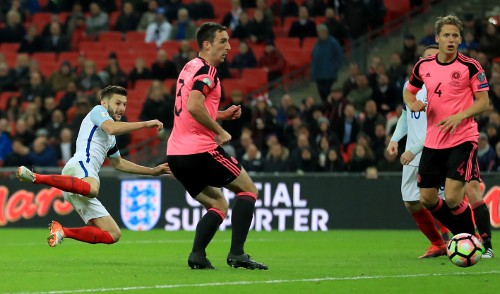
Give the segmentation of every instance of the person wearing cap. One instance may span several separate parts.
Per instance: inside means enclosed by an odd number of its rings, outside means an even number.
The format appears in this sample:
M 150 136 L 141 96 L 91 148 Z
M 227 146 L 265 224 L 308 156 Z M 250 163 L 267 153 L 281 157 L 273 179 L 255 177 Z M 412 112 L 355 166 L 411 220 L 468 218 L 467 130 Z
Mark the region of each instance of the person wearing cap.
M 172 25 L 166 20 L 165 15 L 165 9 L 161 7 L 156 10 L 156 14 L 155 21 L 151 23 L 147 26 L 145 40 L 146 43 L 155 43 L 159 49 L 160 45 L 168 40 L 169 40 L 171 33 L 172 29 Z

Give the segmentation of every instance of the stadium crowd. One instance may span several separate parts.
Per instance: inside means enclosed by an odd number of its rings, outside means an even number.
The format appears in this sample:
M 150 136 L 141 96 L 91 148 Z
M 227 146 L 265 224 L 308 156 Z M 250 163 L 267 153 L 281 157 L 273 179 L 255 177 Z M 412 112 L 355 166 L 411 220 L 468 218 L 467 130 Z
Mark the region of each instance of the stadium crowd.
M 168 129 L 172 127 L 175 89 L 167 87 L 163 81 L 174 79 L 187 61 L 197 55 L 192 43 L 197 25 L 206 20 L 218 21 L 228 27 L 231 38 L 240 40 L 235 51 L 218 70 L 220 79 L 230 78 L 245 68 L 261 68 L 267 71 L 269 82 L 279 78 L 285 73 L 286 62 L 274 42 L 276 36 L 315 40 L 311 47 L 311 79 L 317 82 L 319 97 L 292 97 L 290 93 L 271 99 L 263 95 L 249 99 L 244 91 L 235 90 L 224 95 L 231 100 L 222 102 L 224 106 L 231 104 L 242 105 L 242 119 L 221 123 L 234 139 L 225 148 L 250 172 L 364 172 L 375 169 L 381 171 L 400 171 L 402 167 L 399 161 L 384 151 L 402 109 L 402 90 L 414 64 L 426 46 L 434 43 L 433 25 L 422 26 L 427 35 L 418 41 L 412 34 L 405 35 L 400 51 L 394 52 L 389 61 L 377 56 L 372 57 L 367 72 L 363 72 L 359 63 L 348 64 L 349 76 L 346 80 L 337 80 L 337 72 L 344 62 L 343 54 L 349 41 L 383 25 L 385 10 L 382 0 L 353 0 L 337 1 L 307 0 L 258 0 L 254 1 L 232 0 L 226 13 L 220 14 L 221 1 L 192 0 L 50 1 L 0 1 L 0 93 L 17 93 L 0 100 L 0 160 L 3 166 L 62 166 L 74 153 L 76 135 L 83 118 L 98 101 L 99 89 L 110 83 L 131 88 L 140 80 L 152 80 L 138 118 L 142 120 L 160 119 Z M 480 133 L 478 156 L 482 172 L 500 170 L 500 62 L 499 58 L 500 36 L 498 18 L 468 15 L 462 17 L 465 26 L 461 52 L 478 60 L 486 71 L 490 87 L 491 109 L 478 118 Z M 143 43 L 150 43 L 158 49 L 150 63 L 141 58 L 130 61 L 110 51 L 104 64 L 99 65 L 80 45 L 89 41 L 99 43 L 105 32 L 117 31 L 123 35 L 136 31 L 143 32 Z M 62 57 L 67 51 L 78 54 L 74 62 L 59 59 L 56 70 L 50 72 L 42 71 L 38 60 L 30 57 L 42 53 L 55 53 Z M 40 12 L 52 12 L 51 19 L 42 27 L 31 21 Z M 161 45 L 170 40 L 179 40 L 179 52 L 171 55 Z M 127 136 L 118 136 L 118 144 L 123 152 L 132 139 Z M 254 54 L 255 44 L 261 44 L 264 52 Z M 6 51 L 11 44 L 15 54 Z M 423 1 L 410 1 L 415 5 L 421 5 Z M 272 100 L 281 102 L 273 105 Z

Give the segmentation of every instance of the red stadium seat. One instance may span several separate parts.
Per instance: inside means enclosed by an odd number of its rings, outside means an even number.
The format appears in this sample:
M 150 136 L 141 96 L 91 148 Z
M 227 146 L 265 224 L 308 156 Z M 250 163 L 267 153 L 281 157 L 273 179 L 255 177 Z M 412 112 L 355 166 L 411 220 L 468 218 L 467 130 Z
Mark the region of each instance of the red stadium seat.
M 39 12 L 34 14 L 32 19 L 31 24 L 33 24 L 37 25 L 39 31 L 41 31 L 44 27 L 46 25 L 51 21 L 51 13 L 43 12 Z
M 57 57 L 56 53 L 52 52 L 37 52 L 32 54 L 31 59 L 33 59 L 39 62 L 40 63 L 52 63 L 56 64 L 57 58 Z
M 302 44 L 301 48 L 306 52 L 310 52 L 311 53 L 317 41 L 317 38 L 309 37 L 307 37 L 302 40 Z
M 42 74 L 45 78 L 49 78 L 52 74 L 53 73 L 58 70 L 59 66 L 59 64 L 49 61 L 50 62 L 41 61 L 43 62 L 39 62 L 39 69 Z
M 296 70 L 307 65 L 311 62 L 311 57 L 310 52 L 306 52 L 300 48 L 289 48 L 284 50 L 280 50 L 283 56 L 287 63 L 287 70 L 285 71 L 290 72 Z
M 258 61 L 260 57 L 264 54 L 265 46 L 266 45 L 260 44 L 253 44 L 252 43 L 251 48 L 257 60 Z
M 249 92 L 257 90 L 268 85 L 268 77 L 267 72 L 260 68 L 247 68 L 242 71 L 241 79 L 245 84 L 246 85 Z
M 239 79 L 225 79 L 221 81 L 221 82 L 223 94 L 226 101 L 230 101 L 231 97 L 231 93 L 236 90 L 240 90 L 243 94 L 247 94 L 248 93 L 248 89 L 246 84 L 243 80 Z
M 145 37 L 145 32 L 135 31 L 130 31 L 125 33 L 125 39 L 129 42 L 140 42 L 144 43 Z
M 117 20 L 121 13 L 120 11 L 112 11 L 109 15 L 109 25 L 110 29 L 114 29 L 116 24 Z
M 175 88 L 177 80 L 175 79 L 167 79 L 163 81 L 163 84 L 167 90 L 168 90 L 170 94 L 175 96 L 176 95 L 175 90 Z
M 112 41 L 121 41 L 124 39 L 122 34 L 121 32 L 113 31 L 107 31 L 105 32 L 101 32 L 99 35 L 99 39 L 101 42 Z
M 61 61 L 66 61 L 70 62 L 71 65 L 75 66 L 77 63 L 78 58 L 79 54 L 78 52 L 63 52 L 59 53 L 57 58 L 59 63 L 63 62 Z
M 167 41 L 162 44 L 160 48 L 166 51 L 168 58 L 169 59 L 171 60 L 175 54 L 177 54 L 181 45 L 181 42 L 179 41 Z
M 300 48 L 300 40 L 299 38 L 277 37 L 274 41 L 276 48 L 280 51 L 281 51 L 294 48 Z
M 4 44 L 0 44 L 0 52 L 4 53 L 5 54 L 7 52 L 12 52 L 16 53 L 20 46 L 20 43 L 2 43 Z
M 103 51 L 106 49 L 103 43 L 98 42 L 86 41 L 82 41 L 79 46 L 79 50 L 84 52 L 87 53 L 91 51 L 99 51 L 97 52 Z
M 146 96 L 152 84 L 153 80 L 137 80 L 135 83 L 134 91 L 142 93 L 142 96 Z

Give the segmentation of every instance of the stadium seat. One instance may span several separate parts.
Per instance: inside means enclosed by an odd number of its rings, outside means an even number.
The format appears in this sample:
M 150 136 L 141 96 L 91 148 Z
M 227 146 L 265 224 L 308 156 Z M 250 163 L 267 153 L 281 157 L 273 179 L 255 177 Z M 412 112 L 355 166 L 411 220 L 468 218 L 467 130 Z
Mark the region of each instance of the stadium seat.
M 106 49 L 103 43 L 98 42 L 86 41 L 82 41 L 79 45 L 79 50 L 84 52 L 87 53 L 91 51 L 96 51 L 101 52 L 105 50 Z
M 153 80 L 145 79 L 140 79 L 142 80 L 137 80 L 135 83 L 134 89 L 135 91 L 143 93 L 144 97 L 148 92 L 150 87 L 151 87 Z
M 278 37 L 274 39 L 275 47 L 280 51 L 286 50 L 289 49 L 300 48 L 300 39 L 298 38 Z
M 284 50 L 280 50 L 287 64 L 287 68 L 286 72 L 291 72 L 309 64 L 311 60 L 311 56 L 309 52 L 306 52 L 300 48 L 288 48 Z
M 231 12 L 231 4 L 226 0 L 213 0 L 209 1 L 211 2 L 214 8 L 214 13 L 217 20 L 222 20 L 225 14 Z
M 125 37 L 126 41 L 131 42 L 140 42 L 144 43 L 145 39 L 145 32 L 137 31 L 128 31 L 130 32 L 126 32 Z
M 257 60 L 258 61 L 260 57 L 264 54 L 265 46 L 266 45 L 260 44 L 253 44 L 252 43 L 251 48 Z
M 121 32 L 113 31 L 104 31 L 106 32 L 101 32 L 99 35 L 99 40 L 100 42 L 115 41 L 121 41 L 125 38 L 123 38 L 123 34 Z
M 50 77 L 52 74 L 53 73 L 58 70 L 59 66 L 60 65 L 56 63 L 51 61 L 45 62 L 47 61 L 39 61 L 39 69 L 42 74 L 46 79 Z
M 112 11 L 109 15 L 109 27 L 112 31 L 114 29 L 116 24 L 117 20 L 121 13 L 120 11 Z
M 5 54 L 7 52 L 12 52 L 16 53 L 20 46 L 20 43 L 4 43 L 0 44 L 0 52 L 4 53 Z
M 160 48 L 161 49 L 165 50 L 167 54 L 169 60 L 172 60 L 173 56 L 179 52 L 179 49 L 181 45 L 181 42 L 179 41 L 167 41 L 162 44 Z
M 411 9 L 410 0 L 384 0 L 384 5 L 386 9 L 386 12 L 385 16 L 384 21 L 386 24 L 402 16 L 407 13 L 409 13 Z M 388 28 L 391 29 L 393 25 L 392 25 Z
M 243 94 L 247 94 L 248 93 L 248 89 L 246 83 L 241 79 L 225 79 L 221 81 L 221 82 L 223 94 L 226 101 L 230 101 L 231 97 L 231 93 L 236 90 L 240 90 Z
M 303 39 L 302 42 L 301 48 L 306 52 L 307 52 L 311 53 L 317 41 L 317 38 L 311 37 L 307 37 Z
M 39 62 L 40 63 L 52 63 L 56 64 L 57 58 L 57 57 L 56 53 L 52 52 L 36 52 L 31 55 L 31 59 L 33 59 Z
M 176 95 L 175 90 L 175 88 L 177 80 L 175 79 L 167 79 L 163 81 L 163 84 L 167 90 L 168 90 L 170 94 L 175 96 Z
M 254 91 L 266 86 L 268 83 L 268 77 L 267 72 L 260 68 L 247 68 L 242 70 L 241 79 L 245 84 L 249 92 Z
M 70 62 L 71 65 L 75 66 L 77 63 L 78 58 L 79 54 L 78 52 L 63 52 L 59 53 L 57 58 L 59 63 L 63 62 L 61 61 L 66 61 Z
M 51 20 L 51 13 L 45 12 L 39 12 L 34 14 L 33 15 L 31 23 L 31 24 L 35 24 L 38 28 L 39 31 L 42 31 L 45 25 L 47 25 Z

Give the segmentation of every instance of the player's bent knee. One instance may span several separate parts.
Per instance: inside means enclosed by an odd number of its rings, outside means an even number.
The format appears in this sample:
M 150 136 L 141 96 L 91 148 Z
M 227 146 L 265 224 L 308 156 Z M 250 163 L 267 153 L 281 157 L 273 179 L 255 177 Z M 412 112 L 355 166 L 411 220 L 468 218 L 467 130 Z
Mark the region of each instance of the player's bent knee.
M 115 230 L 108 232 L 111 236 L 113 239 L 114 243 L 116 243 L 120 240 L 121 236 L 121 230 L 119 229 L 117 230 Z

